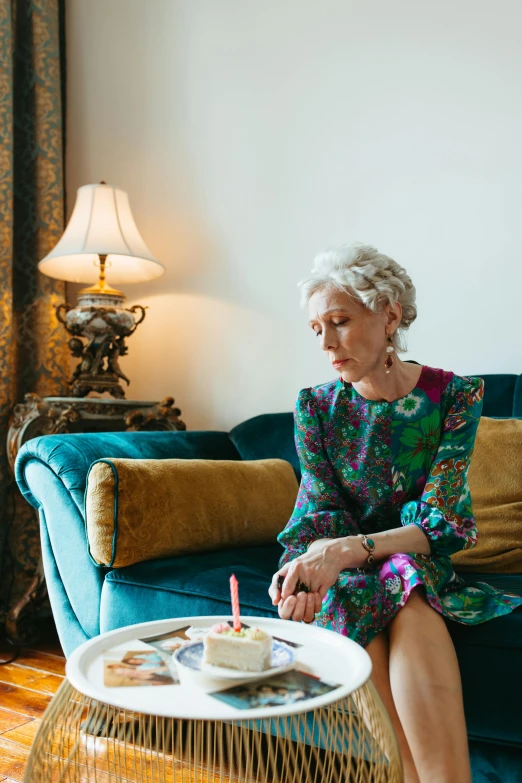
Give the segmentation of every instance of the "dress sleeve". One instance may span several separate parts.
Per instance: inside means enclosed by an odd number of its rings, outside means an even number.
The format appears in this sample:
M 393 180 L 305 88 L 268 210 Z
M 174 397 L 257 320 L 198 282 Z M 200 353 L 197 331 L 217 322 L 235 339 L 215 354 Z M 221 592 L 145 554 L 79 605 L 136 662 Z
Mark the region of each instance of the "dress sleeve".
M 335 473 L 324 446 L 320 423 L 310 389 L 304 389 L 299 392 L 294 412 L 294 430 L 295 442 L 301 468 L 301 481 L 294 509 L 291 518 L 277 539 L 286 549 L 280 560 L 280 566 L 305 552 L 309 544 L 316 539 L 345 536 L 356 533 L 356 527 L 348 498 L 339 485 Z
M 448 556 L 460 550 L 472 548 L 476 545 L 477 532 L 467 476 L 474 448 L 476 435 L 483 406 L 484 382 L 482 378 L 454 376 L 448 389 L 452 396 L 449 410 L 444 421 L 441 441 L 421 496 L 404 504 L 401 509 L 401 521 L 403 525 L 415 524 L 421 528 L 430 541 L 431 554 L 436 557 Z

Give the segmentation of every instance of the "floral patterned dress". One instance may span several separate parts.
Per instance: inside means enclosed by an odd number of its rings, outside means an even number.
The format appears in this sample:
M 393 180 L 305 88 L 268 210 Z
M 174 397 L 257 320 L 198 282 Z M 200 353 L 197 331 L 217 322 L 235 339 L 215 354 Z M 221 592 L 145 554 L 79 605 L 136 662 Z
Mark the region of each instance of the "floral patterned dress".
M 293 514 L 277 540 L 285 547 L 280 566 L 303 553 L 314 539 L 373 533 L 412 524 L 421 528 L 430 541 L 431 555 L 401 553 L 376 562 L 368 570 L 344 569 L 326 595 L 315 623 L 348 636 L 365 647 L 395 616 L 416 586 L 423 586 L 429 604 L 447 618 L 466 624 L 476 624 L 510 612 L 522 603 L 522 597 L 503 592 L 482 581 L 472 588 L 452 569 L 450 554 L 475 546 L 477 533 L 467 477 L 483 403 L 484 381 L 423 365 L 420 377 L 414 391 L 392 402 L 369 400 L 358 393 L 352 385 L 340 379 L 299 392 L 295 410 L 295 440 L 303 474 Z

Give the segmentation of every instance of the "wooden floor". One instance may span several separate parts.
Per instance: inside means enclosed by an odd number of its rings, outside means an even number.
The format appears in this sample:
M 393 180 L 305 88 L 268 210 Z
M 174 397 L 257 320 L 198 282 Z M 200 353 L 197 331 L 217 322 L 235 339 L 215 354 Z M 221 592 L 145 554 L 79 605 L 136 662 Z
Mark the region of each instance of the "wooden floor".
M 40 642 L 34 649 L 23 649 L 15 662 L 5 665 L 0 665 L 0 781 L 22 783 L 26 763 L 32 742 L 43 714 L 53 695 L 63 680 L 65 673 L 65 659 L 52 628 L 43 635 L 48 640 Z M 0 640 L 0 661 L 11 657 L 12 649 Z

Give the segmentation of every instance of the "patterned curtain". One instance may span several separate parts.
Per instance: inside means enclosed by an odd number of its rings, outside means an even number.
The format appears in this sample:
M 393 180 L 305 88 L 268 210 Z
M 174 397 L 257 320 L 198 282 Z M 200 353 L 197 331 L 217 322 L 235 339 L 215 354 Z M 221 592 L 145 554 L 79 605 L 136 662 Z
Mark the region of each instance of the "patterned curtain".
M 0 622 L 9 603 L 14 603 L 25 591 L 32 578 L 39 556 L 39 536 L 36 516 L 19 495 L 7 465 L 6 440 L 10 412 L 15 404 L 22 401 L 25 393 L 34 392 L 41 396 L 64 394 L 69 361 L 64 330 L 57 320 L 53 306 L 64 299 L 64 284 L 42 275 L 37 270 L 37 264 L 55 244 L 63 231 L 64 207 L 64 33 L 64 0 L 0 0 L 0 557 Z

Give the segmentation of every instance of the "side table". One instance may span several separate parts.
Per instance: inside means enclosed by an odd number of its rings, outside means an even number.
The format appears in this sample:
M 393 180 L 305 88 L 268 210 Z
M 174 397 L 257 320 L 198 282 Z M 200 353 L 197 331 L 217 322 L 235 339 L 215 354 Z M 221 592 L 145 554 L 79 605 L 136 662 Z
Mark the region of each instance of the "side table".
M 7 451 L 10 470 L 14 472 L 14 464 L 19 450 L 26 441 L 38 436 L 68 433 L 160 430 L 186 430 L 186 425 L 180 418 L 181 410 L 174 406 L 174 398 L 168 397 L 161 402 L 140 401 L 95 397 L 82 398 L 74 397 L 41 397 L 31 393 L 25 395 L 24 402 L 14 407 L 7 436 Z M 6 636 L 15 644 L 25 644 L 35 641 L 35 630 L 29 610 L 37 608 L 47 596 L 42 562 L 40 553 L 33 578 L 21 598 L 8 607 L 5 623 Z M 31 545 L 39 549 L 38 519 L 34 528 Z M 34 510 L 27 511 L 29 521 L 35 519 Z M 24 570 L 31 568 L 29 564 L 24 564 Z
M 400 753 L 391 722 L 370 678 L 372 661 L 364 648 L 343 636 L 315 626 L 268 618 L 244 616 L 245 621 L 297 646 L 296 668 L 333 685 L 333 690 L 319 696 L 302 692 L 300 699 L 280 704 L 242 708 L 212 696 L 210 691 L 194 683 L 131 687 L 106 687 L 104 680 L 104 659 L 150 649 L 142 640 L 192 626 L 203 629 L 232 619 L 228 615 L 178 618 L 137 624 L 103 634 L 77 647 L 66 664 L 67 677 L 46 710 L 30 752 L 24 779 L 25 783 L 60 781 L 76 783 L 86 780 L 125 780 L 134 783 L 231 783 L 345 783 L 349 782 L 400 783 L 403 779 Z M 220 680 L 214 691 L 220 691 L 238 682 Z

